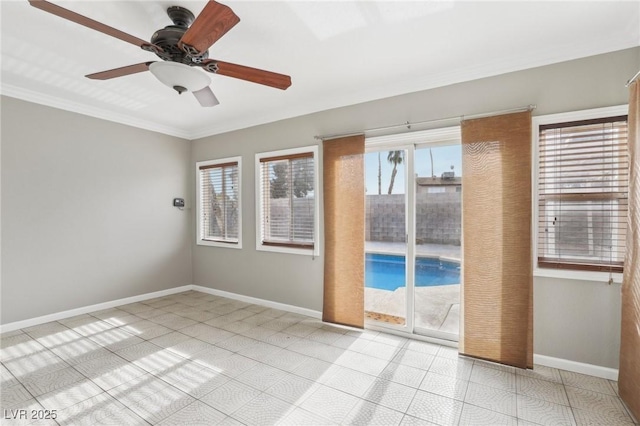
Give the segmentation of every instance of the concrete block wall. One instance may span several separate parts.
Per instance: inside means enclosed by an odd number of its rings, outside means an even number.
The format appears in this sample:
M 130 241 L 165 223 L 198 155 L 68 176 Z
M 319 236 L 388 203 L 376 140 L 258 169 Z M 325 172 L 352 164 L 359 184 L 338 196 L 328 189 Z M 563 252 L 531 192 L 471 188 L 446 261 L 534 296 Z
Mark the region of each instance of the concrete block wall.
M 294 235 L 296 239 L 309 240 L 313 240 L 314 206 L 314 198 L 293 198 L 293 223 Z M 271 237 L 287 239 L 289 235 L 290 207 L 288 198 L 270 199 L 270 213 Z
M 394 242 L 405 242 L 406 231 L 405 228 L 405 196 L 402 194 L 393 194 L 391 195 L 366 195 L 365 214 L 365 238 L 369 241 Z
M 431 243 L 435 244 L 460 245 L 461 231 L 461 192 L 450 193 L 419 193 L 416 197 L 416 243 L 421 244 Z M 401 194 L 394 194 L 390 195 L 366 195 L 365 236 L 367 241 L 399 242 L 405 242 L 405 196 Z

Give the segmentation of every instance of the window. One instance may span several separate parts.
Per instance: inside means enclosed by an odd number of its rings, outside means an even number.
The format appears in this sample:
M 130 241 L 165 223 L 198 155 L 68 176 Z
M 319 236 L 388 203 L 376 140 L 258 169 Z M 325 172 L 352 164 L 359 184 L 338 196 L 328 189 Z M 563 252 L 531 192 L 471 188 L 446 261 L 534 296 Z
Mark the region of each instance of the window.
M 198 237 L 197 244 L 204 245 L 241 248 L 241 204 L 240 199 L 241 177 L 241 157 L 199 162 L 196 163 L 197 175 L 197 191 Z
M 258 250 L 264 250 L 304 254 L 318 254 L 317 240 L 318 230 L 318 201 L 316 196 L 317 180 L 317 169 L 316 165 L 317 147 L 306 148 L 257 154 L 256 159 L 257 192 L 259 210 L 257 227 L 258 229 L 256 245 Z
M 540 123 L 536 130 L 538 134 L 537 219 L 537 264 L 539 268 L 554 268 L 591 271 L 622 272 L 624 259 L 627 217 L 628 178 L 627 115 L 603 116 L 595 118 L 592 113 L 590 119 Z

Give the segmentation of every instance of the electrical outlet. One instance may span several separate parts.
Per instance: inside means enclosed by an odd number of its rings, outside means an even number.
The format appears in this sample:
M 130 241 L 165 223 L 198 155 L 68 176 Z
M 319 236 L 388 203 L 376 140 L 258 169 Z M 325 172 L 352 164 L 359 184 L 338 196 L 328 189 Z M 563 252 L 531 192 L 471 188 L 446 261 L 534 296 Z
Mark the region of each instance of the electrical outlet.
M 174 198 L 173 202 L 173 206 L 177 207 L 182 208 L 185 206 L 185 202 L 184 199 L 180 198 Z

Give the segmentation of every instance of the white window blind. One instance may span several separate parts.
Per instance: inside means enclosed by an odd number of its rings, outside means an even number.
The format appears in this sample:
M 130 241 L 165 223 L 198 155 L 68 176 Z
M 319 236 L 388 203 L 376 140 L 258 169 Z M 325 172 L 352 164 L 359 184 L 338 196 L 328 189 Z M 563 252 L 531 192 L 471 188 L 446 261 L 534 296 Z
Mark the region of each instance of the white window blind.
M 262 208 L 261 241 L 263 245 L 280 246 L 298 248 L 313 248 L 315 240 L 314 230 L 315 216 L 315 189 L 314 185 L 315 167 L 313 152 L 272 157 L 260 158 L 260 169 Z
M 539 129 L 538 224 L 538 267 L 603 271 L 612 272 L 622 272 L 624 259 L 627 222 L 628 177 L 627 116 L 619 116 L 600 119 L 541 125 Z
M 198 170 L 200 187 L 200 210 L 199 214 L 200 226 L 200 240 L 237 244 L 239 240 L 239 169 L 238 162 L 224 162 L 226 163 L 201 165 Z

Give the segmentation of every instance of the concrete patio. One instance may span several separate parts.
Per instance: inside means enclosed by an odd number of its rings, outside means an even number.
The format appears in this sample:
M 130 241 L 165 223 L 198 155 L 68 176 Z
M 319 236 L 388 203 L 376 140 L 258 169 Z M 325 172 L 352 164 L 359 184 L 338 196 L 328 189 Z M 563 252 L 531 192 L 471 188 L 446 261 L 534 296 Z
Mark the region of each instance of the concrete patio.
M 460 284 L 420 287 L 415 287 L 415 327 L 422 328 L 457 334 L 459 330 L 460 300 Z M 396 317 L 406 318 L 406 287 L 401 287 L 393 291 L 365 287 L 365 311 Z M 416 245 L 416 255 L 421 256 L 460 261 L 460 247 L 456 246 L 432 244 Z M 367 241 L 365 247 L 366 253 L 406 254 L 406 243 L 373 242 Z

